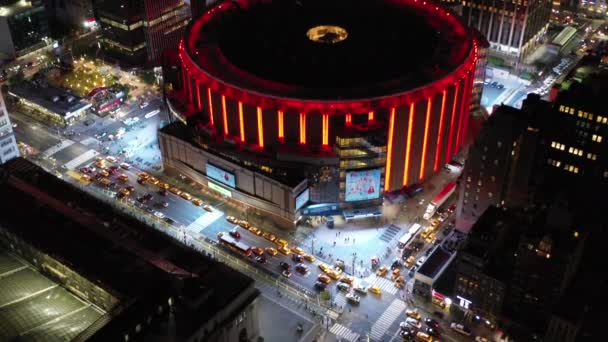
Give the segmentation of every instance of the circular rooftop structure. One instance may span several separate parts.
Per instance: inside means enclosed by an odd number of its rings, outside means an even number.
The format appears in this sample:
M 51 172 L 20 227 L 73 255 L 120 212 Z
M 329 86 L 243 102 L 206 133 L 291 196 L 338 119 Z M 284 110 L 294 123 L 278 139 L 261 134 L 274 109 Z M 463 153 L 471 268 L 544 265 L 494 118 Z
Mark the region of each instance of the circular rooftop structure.
M 399 94 L 419 88 L 451 75 L 469 61 L 473 51 L 473 42 L 467 29 L 455 16 L 429 2 L 394 0 L 371 1 L 343 0 L 288 0 L 278 1 L 242 0 L 223 3 L 213 8 L 193 23 L 186 36 L 185 50 L 194 67 L 214 80 L 236 88 L 273 97 L 324 101 L 369 99 Z

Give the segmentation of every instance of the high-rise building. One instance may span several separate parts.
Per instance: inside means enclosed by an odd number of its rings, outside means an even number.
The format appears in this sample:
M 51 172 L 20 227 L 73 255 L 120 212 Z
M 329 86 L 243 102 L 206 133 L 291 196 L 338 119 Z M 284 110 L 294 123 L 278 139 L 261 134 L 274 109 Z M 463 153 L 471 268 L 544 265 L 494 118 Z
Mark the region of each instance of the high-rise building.
M 91 20 L 94 15 L 93 13 L 92 0 L 55 0 L 54 8 L 55 12 L 55 18 L 63 24 L 82 29 L 88 28 L 92 22 Z
M 480 31 L 489 41 L 492 49 L 519 58 L 523 57 L 530 53 L 548 28 L 552 5 L 552 0 L 518 0 L 514 1 L 498 0 L 474 0 L 463 3 L 462 14 L 466 24 Z
M 535 157 L 538 131 L 534 126 L 532 114 L 507 106 L 500 106 L 484 124 L 479 134 L 469 149 L 468 158 L 461 178 L 459 196 L 457 208 L 457 228 L 462 231 L 467 232 L 487 208 L 494 205 L 512 207 L 526 206 L 528 199 L 532 168 L 535 164 Z
M 184 0 L 94 0 L 93 7 L 95 15 L 101 27 L 102 38 L 101 42 L 107 57 L 114 59 L 125 64 L 136 65 L 146 64 L 153 65 L 158 65 L 163 52 L 169 49 L 175 49 L 190 18 L 188 7 Z
M 2 94 L 0 92 L 0 165 L 11 159 L 15 158 L 19 156 L 19 152 L 14 134 L 12 129 L 12 125 L 6 108 Z
M 4 60 L 12 60 L 44 46 L 49 35 L 49 29 L 47 13 L 42 0 L 33 0 L 29 1 L 19 0 L 0 0 L 0 63 Z

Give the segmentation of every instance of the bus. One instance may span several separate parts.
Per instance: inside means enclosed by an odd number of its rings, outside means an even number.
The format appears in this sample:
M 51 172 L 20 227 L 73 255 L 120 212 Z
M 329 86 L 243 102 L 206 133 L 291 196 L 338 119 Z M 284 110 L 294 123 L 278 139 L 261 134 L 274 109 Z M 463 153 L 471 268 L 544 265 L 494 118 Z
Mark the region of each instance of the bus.
M 223 245 L 249 258 L 252 254 L 251 247 L 243 243 L 238 241 L 230 236 L 229 234 L 222 232 L 221 231 L 218 235 L 219 242 Z
M 421 226 L 420 224 L 416 223 L 410 227 L 410 228 L 407 233 L 406 233 L 402 236 L 398 242 L 398 244 L 399 248 L 403 248 L 415 237 L 416 233 L 420 230 Z
M 456 182 L 449 182 L 441 191 L 429 204 L 423 217 L 426 220 L 428 220 L 434 215 L 438 208 L 442 206 L 447 200 L 456 190 Z

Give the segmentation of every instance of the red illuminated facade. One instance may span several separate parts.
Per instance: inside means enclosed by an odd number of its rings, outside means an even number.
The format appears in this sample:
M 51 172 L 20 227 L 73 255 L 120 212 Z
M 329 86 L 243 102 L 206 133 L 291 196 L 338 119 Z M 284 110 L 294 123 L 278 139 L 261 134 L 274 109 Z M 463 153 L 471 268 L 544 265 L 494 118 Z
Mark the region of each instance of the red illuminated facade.
M 366 86 L 338 89 L 332 85 L 326 93 L 323 84 L 298 86 L 296 82 L 287 82 L 269 77 L 232 62 L 228 53 L 222 53 L 223 46 L 212 39 L 205 39 L 206 35 L 213 35 L 230 15 L 265 5 L 273 1 L 239 0 L 215 6 L 193 21 L 177 51 L 171 55 L 170 63 L 178 80 L 166 94 L 174 115 L 185 121 L 195 116 L 218 141 L 229 139 L 271 158 L 277 150 L 297 150 L 297 155 L 333 155 L 336 139 L 346 135 L 351 127 L 373 127 L 379 136 L 386 137 L 384 146 L 386 158 L 383 167 L 382 190 L 392 191 L 428 178 L 461 149 L 466 137 L 470 103 L 477 55 L 476 40 L 456 16 L 433 3 L 415 0 L 386 0 L 387 5 L 427 19 L 429 27 L 445 33 L 450 41 L 444 42 L 447 50 L 433 53 L 447 55 L 422 81 L 402 80 L 400 74 L 381 81 L 375 80 Z M 416 54 L 416 46 L 410 46 L 410 53 Z M 357 30 L 353 28 L 352 39 L 356 39 Z M 349 44 L 350 35 L 345 41 L 335 44 Z M 409 38 L 403 37 L 404 45 Z

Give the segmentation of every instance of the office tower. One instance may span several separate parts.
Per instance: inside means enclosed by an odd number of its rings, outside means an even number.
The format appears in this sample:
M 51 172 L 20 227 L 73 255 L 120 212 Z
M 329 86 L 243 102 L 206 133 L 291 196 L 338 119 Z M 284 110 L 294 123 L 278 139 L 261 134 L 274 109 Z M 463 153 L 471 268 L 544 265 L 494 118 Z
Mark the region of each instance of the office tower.
M 2 164 L 9 160 L 19 156 L 19 152 L 16 141 L 13 131 L 12 126 L 4 101 L 2 94 L 0 92 L 0 164 Z
M 0 3 L 0 64 L 4 61 L 11 60 L 26 54 L 44 46 L 49 35 L 49 30 L 47 14 L 45 7 L 42 0 L 36 0 L 28 1 L 20 0 L 16 1 L 2 0 Z
M 163 51 L 176 48 L 189 19 L 189 12 L 186 3 L 182 0 L 95 0 L 92 5 L 96 17 L 101 26 L 101 42 L 107 57 L 128 65 L 158 65 Z

